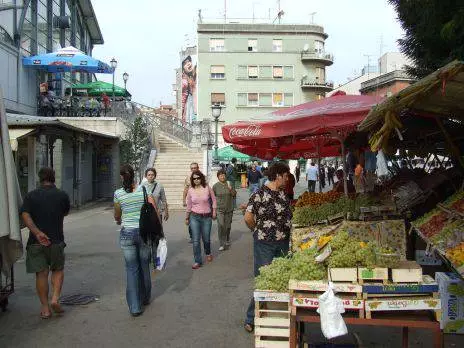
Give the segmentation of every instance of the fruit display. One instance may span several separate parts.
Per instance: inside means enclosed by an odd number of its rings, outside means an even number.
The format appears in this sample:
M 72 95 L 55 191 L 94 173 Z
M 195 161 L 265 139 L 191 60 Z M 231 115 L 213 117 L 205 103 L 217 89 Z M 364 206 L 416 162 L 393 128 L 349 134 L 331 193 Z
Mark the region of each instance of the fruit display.
M 424 223 L 418 227 L 422 235 L 427 238 L 430 238 L 439 233 L 443 228 L 447 222 L 449 218 L 449 215 L 445 212 L 440 211 L 434 215 L 433 215 Z
M 330 203 L 335 201 L 339 199 L 343 194 L 335 191 L 331 191 L 320 193 L 314 192 L 310 192 L 306 191 L 300 196 L 295 205 L 297 207 L 309 206 L 320 205 L 326 203 Z
M 457 268 L 464 266 L 464 242 L 460 242 L 459 244 L 452 248 L 446 250 L 446 255 L 447 257 L 453 265 L 457 266 Z
M 323 264 L 315 262 L 316 250 L 312 249 L 308 249 L 306 250 L 300 251 L 286 257 L 282 257 L 274 258 L 271 264 L 264 266 L 260 268 L 260 273 L 255 279 L 255 288 L 262 290 L 272 290 L 280 292 L 285 292 L 288 288 L 288 283 L 290 279 L 301 280 L 318 280 L 325 279 L 327 274 L 326 269 Z
M 375 262 L 376 266 L 380 267 L 393 268 L 397 267 L 400 262 L 401 258 L 400 259 L 400 254 L 396 253 L 392 248 L 384 247 L 382 247 L 375 251 Z
M 329 243 L 332 250 L 327 262 L 328 266 L 332 268 L 336 268 L 355 267 L 359 266 L 366 267 L 373 267 L 375 264 L 375 245 L 372 241 L 367 243 L 358 240 L 349 235 L 348 231 L 341 231 L 335 235 Z

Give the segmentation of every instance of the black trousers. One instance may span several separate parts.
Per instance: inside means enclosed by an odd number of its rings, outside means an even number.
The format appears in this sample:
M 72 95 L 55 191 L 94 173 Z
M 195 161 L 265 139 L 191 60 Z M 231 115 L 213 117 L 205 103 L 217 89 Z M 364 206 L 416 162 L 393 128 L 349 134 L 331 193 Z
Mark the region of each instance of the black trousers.
M 315 192 L 316 181 L 314 180 L 308 180 L 308 191 L 311 192 Z

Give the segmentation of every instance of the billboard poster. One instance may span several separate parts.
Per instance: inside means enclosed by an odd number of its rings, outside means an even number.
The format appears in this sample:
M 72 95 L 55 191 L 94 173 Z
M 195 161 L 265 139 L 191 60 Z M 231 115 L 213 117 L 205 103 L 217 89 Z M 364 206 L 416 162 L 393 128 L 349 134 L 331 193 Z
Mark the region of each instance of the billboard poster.
M 182 122 L 185 126 L 186 123 L 191 123 L 196 120 L 197 116 L 197 61 L 196 46 L 191 49 L 187 49 L 181 57 L 181 83 L 182 91 L 181 95 L 182 117 Z

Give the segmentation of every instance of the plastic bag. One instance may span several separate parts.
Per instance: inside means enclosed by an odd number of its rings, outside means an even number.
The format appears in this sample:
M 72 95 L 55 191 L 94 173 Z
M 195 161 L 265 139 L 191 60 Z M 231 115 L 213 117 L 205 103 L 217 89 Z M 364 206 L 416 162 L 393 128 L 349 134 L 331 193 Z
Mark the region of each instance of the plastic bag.
M 326 292 L 319 296 L 319 307 L 317 311 L 320 315 L 321 326 L 322 332 L 327 339 L 330 339 L 347 334 L 348 332 L 346 325 L 341 315 L 341 313 L 345 312 L 342 300 L 335 296 L 333 289 L 333 283 L 329 281 L 329 286 Z
M 387 164 L 385 156 L 382 150 L 379 150 L 377 154 L 377 162 L 376 166 L 377 168 L 376 172 L 378 177 L 389 176 L 390 174 Z
M 159 242 L 157 249 L 156 266 L 156 270 L 160 270 L 164 269 L 166 265 L 167 251 L 167 242 L 166 238 L 162 238 Z

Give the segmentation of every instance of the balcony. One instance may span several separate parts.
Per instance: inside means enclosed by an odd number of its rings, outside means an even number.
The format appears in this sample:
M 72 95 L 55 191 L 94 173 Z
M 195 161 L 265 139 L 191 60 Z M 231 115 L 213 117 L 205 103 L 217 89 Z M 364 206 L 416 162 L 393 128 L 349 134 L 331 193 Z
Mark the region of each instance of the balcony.
M 329 92 L 333 90 L 334 83 L 331 81 L 321 81 L 317 79 L 312 80 L 304 79 L 305 78 L 301 79 L 301 88 L 304 89 L 319 91 L 325 92 Z
M 329 66 L 333 64 L 334 58 L 332 54 L 324 52 L 312 51 L 307 50 L 301 52 L 301 60 L 304 61 L 308 61 L 319 62 L 324 64 L 327 66 Z

